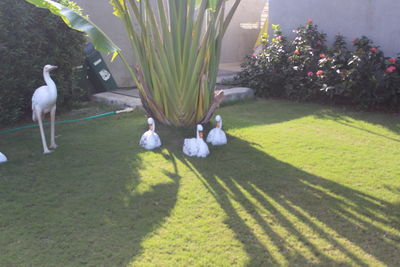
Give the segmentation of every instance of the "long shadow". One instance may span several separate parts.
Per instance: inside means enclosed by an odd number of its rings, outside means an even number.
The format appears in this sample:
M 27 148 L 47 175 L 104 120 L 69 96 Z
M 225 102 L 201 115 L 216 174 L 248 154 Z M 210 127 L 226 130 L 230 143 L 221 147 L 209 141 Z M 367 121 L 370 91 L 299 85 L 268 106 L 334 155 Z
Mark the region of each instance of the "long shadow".
M 351 119 L 364 121 L 375 125 L 379 125 L 387 129 L 396 134 L 400 134 L 400 123 L 399 116 L 394 114 L 388 114 L 376 112 L 357 111 L 355 108 L 353 109 L 344 110 L 337 107 L 312 103 L 305 103 L 299 104 L 292 101 L 282 100 L 261 100 L 256 101 L 251 105 L 241 104 L 225 107 L 224 117 L 225 121 L 235 121 L 235 125 L 230 128 L 242 128 L 252 126 L 278 123 L 297 119 L 311 115 L 319 119 L 325 119 L 337 122 L 342 125 L 356 129 L 396 142 L 400 142 L 400 138 L 392 137 L 360 127 L 354 124 Z M 261 110 L 264 116 L 256 116 L 253 114 L 259 114 Z M 237 116 L 239 110 L 241 116 Z
M 387 265 L 396 266 L 400 259 L 399 235 L 400 203 L 389 203 L 362 192 L 305 172 L 270 156 L 246 141 L 231 137 L 229 146 L 214 150 L 209 158 L 202 160 L 188 158 L 182 155 L 179 142 L 166 144 L 167 148 L 171 147 L 169 154 L 163 154 L 171 163 L 170 168 L 159 175 L 168 178 L 168 182 L 155 184 L 143 194 L 136 190 L 141 181 L 142 160 L 136 143 L 142 130 L 128 128 L 130 132 L 138 132 L 137 136 L 121 136 L 119 123 L 118 128 L 88 127 L 86 131 L 80 130 L 81 134 L 87 137 L 76 140 L 74 132 L 78 126 L 70 126 L 64 129 L 62 137 L 65 145 L 50 157 L 42 157 L 32 152 L 38 149 L 37 143 L 28 140 L 33 138 L 29 132 L 18 134 L 13 139 L 13 146 L 18 146 L 19 155 L 12 155 L 14 159 L 0 171 L 0 248 L 0 266 L 27 265 L 42 266 L 54 262 L 74 265 L 125 265 L 142 253 L 142 241 L 159 227 L 169 215 L 175 205 L 181 178 L 176 167 L 175 158 L 187 164 L 210 191 L 228 216 L 226 223 L 234 232 L 237 238 L 243 245 L 250 259 L 248 266 L 262 266 L 286 262 L 292 265 L 342 265 L 341 259 L 336 259 L 328 252 L 335 249 L 358 265 L 368 265 L 365 253 Z M 318 105 L 294 106 L 290 103 L 258 101 L 251 105 L 225 107 L 223 116 L 228 122 L 230 117 L 237 128 L 286 121 L 317 113 L 324 107 Z M 20 262 L 3 262 L 7 255 L 14 259 L 16 251 L 21 251 L 26 257 L 20 257 Z M 250 216 L 264 235 L 257 234 L 247 220 Z M 252 115 L 260 110 L 260 105 L 264 106 L 265 117 Z M 45 177 L 37 177 L 34 173 L 43 173 L 43 168 L 50 174 Z M 248 217 L 236 208 L 237 204 L 241 205 Z M 2 149 L 7 149 L 6 141 L 0 140 Z M 242 112 L 240 117 L 232 110 Z M 39 137 L 35 130 L 35 141 Z M 61 173 L 56 170 L 68 170 Z M 310 237 L 311 231 L 316 237 Z M 27 257 L 31 262 L 24 262 Z
M 87 133 L 75 139 L 74 129 L 64 128 L 61 145 L 55 153 L 49 156 L 40 156 L 36 143 L 15 142 L 14 146 L 21 146 L 21 153 L 12 155 L 14 159 L 2 167 L 0 174 L 0 259 L 0 266 L 125 266 L 143 252 L 142 243 L 146 236 L 154 232 L 163 222 L 175 205 L 180 181 L 177 168 L 172 159 L 167 169 L 158 173 L 160 179 L 150 184 L 146 190 L 137 190 L 141 182 L 145 180 L 141 155 L 144 151 L 137 146 L 140 132 L 133 129 L 138 136 L 118 136 L 118 129 L 109 129 L 106 133 L 100 122 L 94 122 L 95 127 L 87 127 Z M 20 133 L 21 140 L 26 137 L 29 133 Z M 130 129 L 130 123 L 125 126 Z
M 396 115 L 390 114 L 379 113 L 359 112 L 353 111 L 341 112 L 337 112 L 337 110 L 329 109 L 320 110 L 315 113 L 314 116 L 321 119 L 326 119 L 337 122 L 339 124 L 355 129 L 393 141 L 400 142 L 400 138 L 395 138 L 388 136 L 354 125 L 352 121 L 349 118 L 357 120 L 361 120 L 376 125 L 380 125 L 389 130 L 397 134 L 400 134 L 400 121 Z
M 323 266 L 338 265 L 351 263 L 362 266 L 369 266 L 371 259 L 389 266 L 397 266 L 400 261 L 400 213 L 395 204 L 386 202 L 373 196 L 311 174 L 278 160 L 259 150 L 249 143 L 238 138 L 230 137 L 230 145 L 223 149 L 215 149 L 213 154 L 205 161 L 186 157 L 179 154 L 175 155 L 193 171 L 213 195 L 228 216 L 226 223 L 234 232 L 237 238 L 243 245 L 250 259 L 247 266 L 279 265 L 283 263 L 293 265 L 319 265 Z M 343 255 L 347 260 L 333 257 L 332 250 Z M 245 210 L 240 212 L 234 207 L 234 202 Z M 261 229 L 264 234 L 256 234 L 254 227 Z M 256 225 L 247 224 L 249 217 Z M 232 147 L 239 155 L 229 152 Z
M 251 127 L 257 125 L 274 124 L 299 119 L 303 117 L 321 113 L 326 107 L 316 104 L 302 104 L 300 105 L 291 101 L 270 99 L 258 99 L 257 101 L 253 101 L 250 105 L 246 102 L 225 106 L 223 110 L 223 118 L 225 122 L 235 121 L 235 124 L 224 124 L 224 127 L 233 128 L 240 128 Z M 263 116 L 259 116 L 261 111 Z

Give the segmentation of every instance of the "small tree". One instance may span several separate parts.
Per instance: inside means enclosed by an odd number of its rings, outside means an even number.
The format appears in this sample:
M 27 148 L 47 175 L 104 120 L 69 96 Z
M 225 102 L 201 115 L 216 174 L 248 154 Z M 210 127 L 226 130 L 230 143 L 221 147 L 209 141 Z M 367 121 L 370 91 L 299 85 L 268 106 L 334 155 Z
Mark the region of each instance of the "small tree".
M 153 1 L 143 0 L 114 0 L 110 2 L 114 7 L 114 14 L 123 20 L 137 65 L 132 68 L 122 55 L 120 50 L 105 34 L 86 18 L 61 5 L 49 0 L 25 0 L 39 7 L 50 9 L 53 13 L 62 17 L 69 26 L 87 33 L 97 49 L 103 52 L 113 52 L 114 56 L 119 55 L 130 73 L 133 80 L 138 86 L 143 106 L 149 114 L 165 124 L 179 126 L 192 125 L 196 123 L 208 121 L 219 104 L 220 97 L 215 97 L 214 93 L 222 43 L 222 39 L 233 16 L 241 0 L 235 0 L 232 9 L 226 14 L 225 0 L 157 0 Z

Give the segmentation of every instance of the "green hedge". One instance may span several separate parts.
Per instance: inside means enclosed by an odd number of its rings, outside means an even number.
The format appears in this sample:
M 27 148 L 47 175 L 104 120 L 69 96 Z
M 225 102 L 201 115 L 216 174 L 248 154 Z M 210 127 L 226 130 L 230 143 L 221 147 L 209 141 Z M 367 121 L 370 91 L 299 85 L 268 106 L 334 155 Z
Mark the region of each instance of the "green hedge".
M 3 125 L 18 121 L 23 116 L 31 113 L 31 98 L 34 90 L 44 84 L 42 72 L 44 65 L 51 64 L 60 67 L 51 74 L 58 87 L 58 107 L 69 107 L 75 102 L 87 97 L 87 88 L 79 88 L 78 79 L 74 67 L 84 65 L 83 48 L 86 41 L 84 35 L 67 27 L 60 19 L 46 10 L 36 8 L 22 0 L 0 0 L 0 57 L 1 61 L 0 68 L 0 124 Z M 75 3 L 68 0 L 59 0 L 64 4 L 74 8 L 78 8 Z

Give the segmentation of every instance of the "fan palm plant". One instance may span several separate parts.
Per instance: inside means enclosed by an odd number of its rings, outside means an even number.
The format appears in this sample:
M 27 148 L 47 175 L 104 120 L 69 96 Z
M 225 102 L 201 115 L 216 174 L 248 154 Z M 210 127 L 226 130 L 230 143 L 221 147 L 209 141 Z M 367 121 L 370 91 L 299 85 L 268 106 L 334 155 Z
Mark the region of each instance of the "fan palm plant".
M 97 50 L 107 53 L 113 53 L 113 58 L 118 55 L 122 60 L 139 90 L 143 106 L 149 114 L 165 124 L 179 126 L 186 126 L 208 121 L 224 95 L 215 92 L 215 88 L 223 36 L 241 0 L 234 0 L 232 7 L 228 12 L 225 7 L 225 0 L 114 0 L 110 2 L 114 7 L 114 14 L 123 20 L 130 41 L 136 64 L 135 66 L 130 66 L 117 46 L 95 25 L 85 17 L 51 0 L 25 0 L 39 7 L 46 8 L 63 19 L 70 27 L 86 32 Z

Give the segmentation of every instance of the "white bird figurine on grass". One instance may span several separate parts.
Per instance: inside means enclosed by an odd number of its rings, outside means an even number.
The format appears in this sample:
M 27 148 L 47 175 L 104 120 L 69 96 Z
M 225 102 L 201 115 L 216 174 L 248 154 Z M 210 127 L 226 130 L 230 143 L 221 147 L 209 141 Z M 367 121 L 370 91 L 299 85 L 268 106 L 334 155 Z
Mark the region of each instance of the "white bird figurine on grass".
M 186 139 L 184 141 L 183 152 L 187 155 L 191 157 L 206 157 L 209 153 L 209 149 L 206 143 L 204 142 L 203 137 L 203 128 L 201 124 L 197 125 L 196 138 Z
M 145 132 L 142 136 L 139 145 L 148 150 L 151 150 L 161 146 L 161 141 L 157 133 L 155 133 L 155 123 L 153 119 L 154 118 L 149 118 L 148 121 L 148 126 L 149 130 Z
M 43 76 L 47 86 L 42 86 L 35 90 L 32 99 L 32 117 L 33 121 L 38 121 L 40 130 L 44 153 L 45 154 L 51 153 L 52 151 L 48 149 L 45 136 L 43 127 L 43 123 L 44 115 L 50 112 L 51 120 L 51 143 L 50 148 L 54 149 L 58 147 L 55 142 L 55 116 L 56 112 L 57 90 L 56 86 L 50 75 L 50 71 L 51 71 L 57 68 L 57 66 L 47 65 L 43 69 Z
M 4 163 L 8 161 L 7 157 L 2 153 L 0 151 L 0 163 Z
M 209 143 L 210 143 L 215 146 L 223 145 L 227 144 L 227 138 L 225 133 L 222 129 L 222 119 L 220 115 L 217 115 L 215 119 L 216 121 L 216 127 L 210 131 L 207 137 L 206 141 Z

